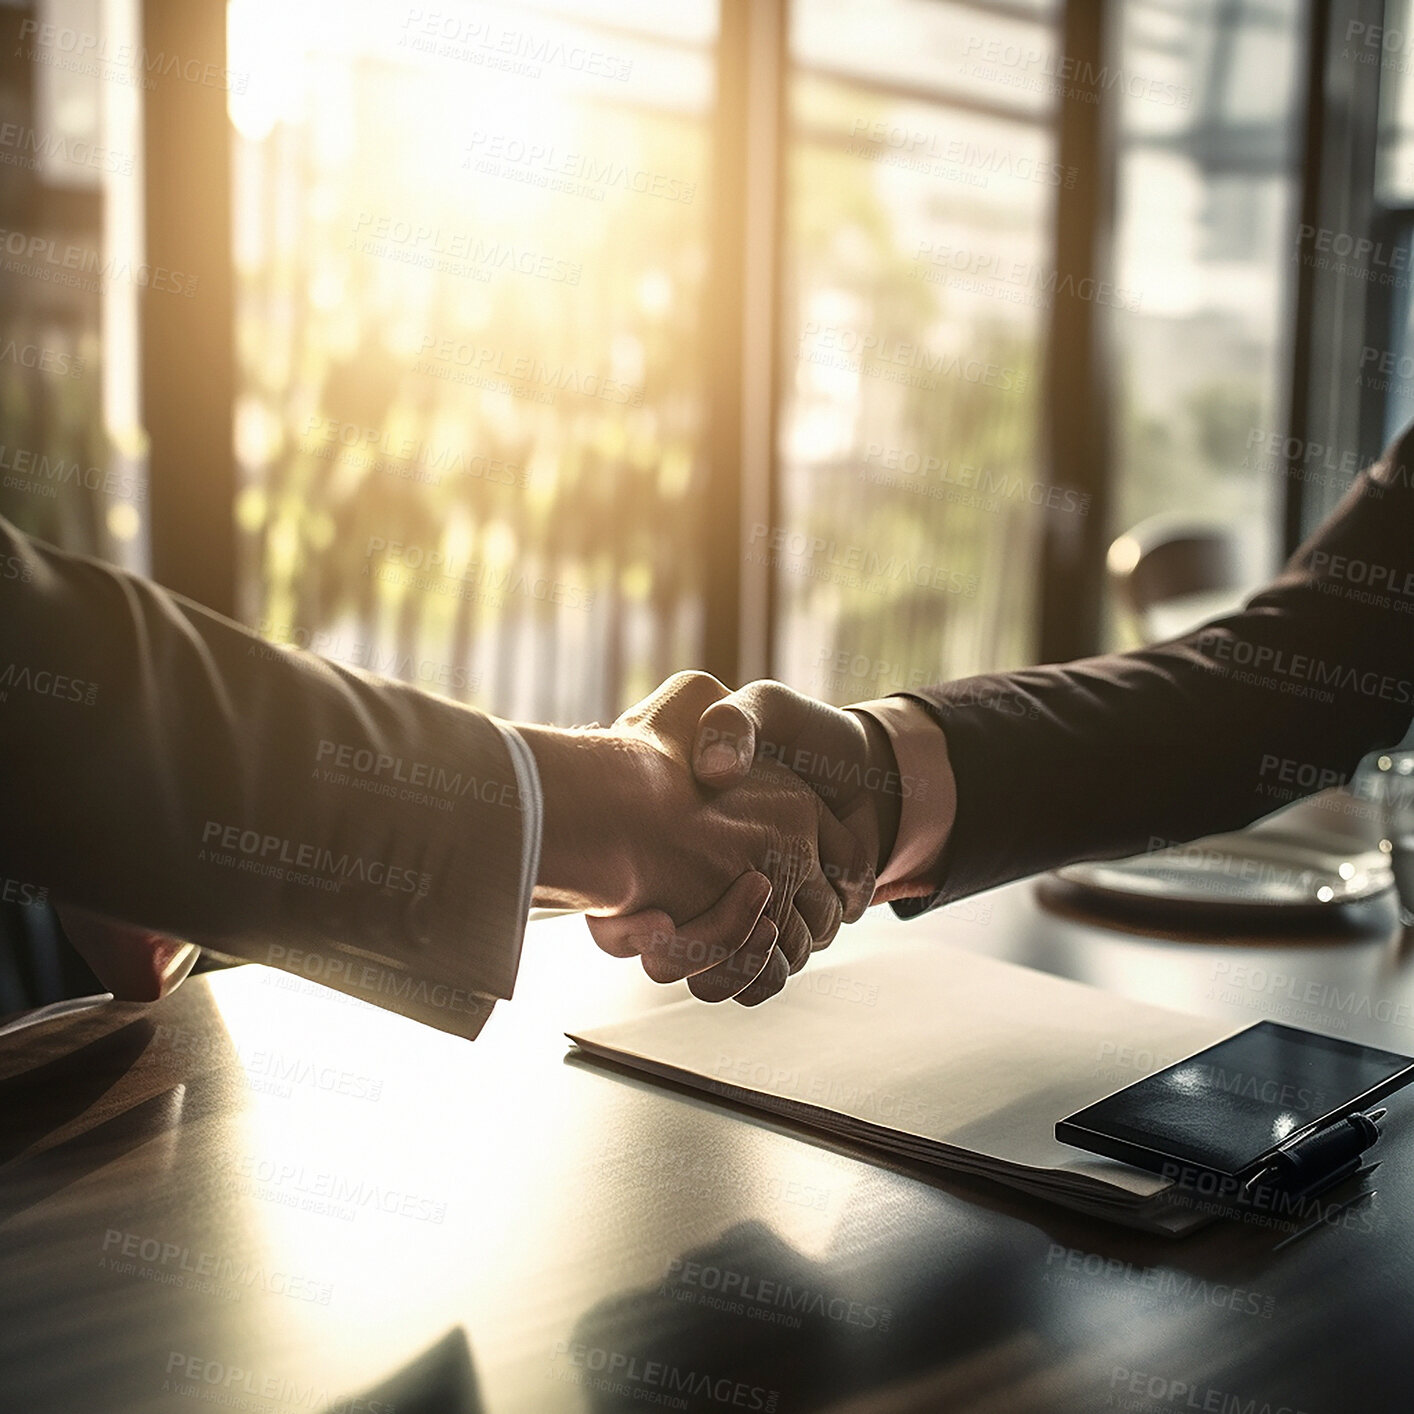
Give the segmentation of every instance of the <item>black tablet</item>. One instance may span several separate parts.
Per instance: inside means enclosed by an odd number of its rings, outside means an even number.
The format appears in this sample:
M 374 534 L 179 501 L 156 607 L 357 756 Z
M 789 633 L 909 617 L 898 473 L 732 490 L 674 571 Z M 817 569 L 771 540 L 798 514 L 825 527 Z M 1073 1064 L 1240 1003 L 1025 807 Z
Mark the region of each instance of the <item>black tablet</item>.
M 1179 1164 L 1239 1179 L 1260 1170 L 1279 1147 L 1294 1145 L 1352 1113 L 1363 1111 L 1414 1079 L 1414 1060 L 1406 1056 L 1264 1020 L 1180 1062 L 1123 1089 L 1057 1123 L 1055 1133 L 1060 1141 L 1152 1171 L 1171 1175 Z

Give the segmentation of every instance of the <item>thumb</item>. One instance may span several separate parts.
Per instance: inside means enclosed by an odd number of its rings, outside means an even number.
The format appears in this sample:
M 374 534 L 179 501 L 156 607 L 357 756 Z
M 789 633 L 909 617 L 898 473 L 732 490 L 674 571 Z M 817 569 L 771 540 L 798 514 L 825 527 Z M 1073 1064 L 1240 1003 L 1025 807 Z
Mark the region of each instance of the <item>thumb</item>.
M 756 746 L 756 723 L 740 703 L 737 694 L 732 694 L 708 706 L 702 714 L 697 727 L 692 758 L 694 775 L 701 784 L 724 789 L 744 779 L 752 768 Z

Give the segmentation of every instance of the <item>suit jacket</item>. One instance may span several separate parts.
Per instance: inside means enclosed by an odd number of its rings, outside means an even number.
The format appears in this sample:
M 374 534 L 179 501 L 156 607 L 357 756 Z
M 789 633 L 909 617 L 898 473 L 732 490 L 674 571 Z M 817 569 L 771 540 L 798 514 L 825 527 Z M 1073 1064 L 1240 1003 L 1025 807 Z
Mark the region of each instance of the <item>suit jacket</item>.
M 956 815 L 930 897 L 894 905 L 905 916 L 1025 875 L 1081 859 L 1124 856 L 1244 825 L 1278 808 L 1284 781 L 1299 781 L 1307 791 L 1348 778 L 1365 753 L 1400 742 L 1414 713 L 1414 435 L 1412 427 L 1351 488 L 1332 515 L 1293 556 L 1279 577 L 1253 597 L 1242 610 L 1156 647 L 1053 666 L 976 676 L 910 694 L 944 730 L 956 785 Z
M 0 815 L 0 872 L 22 887 L 47 888 L 55 899 L 304 976 L 462 1036 L 476 1036 L 495 998 L 511 996 L 538 847 L 538 790 L 533 761 L 517 735 L 475 710 L 296 651 L 274 647 L 240 626 L 138 578 L 30 540 L 0 518 L 0 764 L 6 800 Z

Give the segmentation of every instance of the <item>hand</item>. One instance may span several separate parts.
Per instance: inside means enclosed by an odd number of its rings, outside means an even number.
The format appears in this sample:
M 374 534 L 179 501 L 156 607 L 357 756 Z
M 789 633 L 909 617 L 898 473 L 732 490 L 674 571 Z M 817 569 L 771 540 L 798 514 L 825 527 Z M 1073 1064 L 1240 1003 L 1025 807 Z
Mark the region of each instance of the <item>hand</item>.
M 119 1000 L 143 1002 L 157 1001 L 176 988 L 190 972 L 200 954 L 196 945 L 144 929 L 131 927 L 68 905 L 56 905 L 56 911 L 66 936 L 94 972 L 101 984 Z
M 664 982 L 686 978 L 698 997 L 753 1004 L 776 992 L 811 953 L 830 942 L 842 921 L 860 917 L 873 891 L 873 869 L 851 836 L 788 770 L 767 760 L 748 767 L 729 795 L 703 789 L 692 776 L 690 757 L 701 714 L 727 690 L 702 672 L 677 674 L 606 729 L 567 732 L 530 726 L 518 728 L 538 760 L 546 813 L 536 902 L 592 910 L 588 925 L 600 946 L 617 956 L 640 955 L 650 978 Z M 819 864 L 822 849 L 843 863 L 828 882 Z
M 756 763 L 765 758 L 785 765 L 810 786 L 865 851 L 876 872 L 882 871 L 892 852 L 898 831 L 903 791 L 894 752 L 886 732 L 871 716 L 828 706 L 775 681 L 757 681 L 708 705 L 699 723 L 693 753 L 693 770 L 699 782 L 717 789 L 733 788 Z M 848 858 L 828 850 L 822 834 L 821 861 L 827 878 L 851 867 Z

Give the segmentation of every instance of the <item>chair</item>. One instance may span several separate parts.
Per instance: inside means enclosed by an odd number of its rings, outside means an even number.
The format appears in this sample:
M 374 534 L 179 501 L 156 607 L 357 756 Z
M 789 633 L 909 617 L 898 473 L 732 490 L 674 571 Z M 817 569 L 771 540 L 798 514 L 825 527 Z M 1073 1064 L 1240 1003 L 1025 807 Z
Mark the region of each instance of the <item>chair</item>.
M 1171 637 L 1239 605 L 1254 577 L 1236 533 L 1221 524 L 1199 520 L 1173 512 L 1147 518 L 1113 540 L 1107 555 L 1107 573 L 1114 595 L 1132 631 L 1146 644 Z

